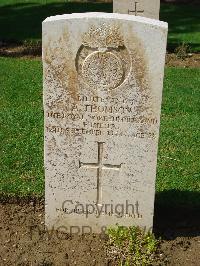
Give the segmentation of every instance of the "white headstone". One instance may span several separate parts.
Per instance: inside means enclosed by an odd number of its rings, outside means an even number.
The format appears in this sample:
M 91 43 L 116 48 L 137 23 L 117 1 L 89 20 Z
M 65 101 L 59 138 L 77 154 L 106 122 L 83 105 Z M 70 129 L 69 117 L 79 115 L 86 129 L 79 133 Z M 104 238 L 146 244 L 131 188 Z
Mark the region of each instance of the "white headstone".
M 146 17 L 154 19 L 159 19 L 160 5 L 160 0 L 113 0 L 113 12 L 116 13 L 120 13 L 133 15 Z
M 43 50 L 44 84 L 45 138 L 46 223 L 49 228 L 59 228 L 63 230 L 84 232 L 86 225 L 88 231 L 99 233 L 104 227 L 119 224 L 127 226 L 134 225 L 150 228 L 153 224 L 154 203 L 156 168 L 163 80 L 167 33 L 167 23 L 145 18 L 119 14 L 87 13 L 57 16 L 48 18 L 43 22 Z

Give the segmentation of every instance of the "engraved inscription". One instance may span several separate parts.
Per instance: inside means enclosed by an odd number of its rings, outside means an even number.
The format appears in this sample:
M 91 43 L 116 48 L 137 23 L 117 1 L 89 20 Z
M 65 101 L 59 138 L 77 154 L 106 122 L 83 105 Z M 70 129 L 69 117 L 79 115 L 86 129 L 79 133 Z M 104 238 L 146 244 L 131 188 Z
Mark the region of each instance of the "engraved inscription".
M 130 133 L 125 134 L 121 132 L 115 131 L 112 129 L 112 125 L 108 125 L 107 131 L 103 131 L 103 128 L 97 129 L 99 128 L 82 128 L 68 127 L 64 128 L 59 126 L 51 125 L 47 126 L 46 127 L 47 132 L 54 133 L 62 135 L 71 136 L 77 136 L 88 135 L 99 136 L 103 135 L 114 136 L 125 136 L 133 138 L 144 139 L 155 139 L 156 137 L 155 133 L 153 132 L 143 132 L 137 131 Z
M 104 98 L 97 96 L 77 95 L 76 102 L 71 102 L 68 97 L 65 102 L 64 101 L 62 110 L 54 109 L 51 108 L 46 114 L 49 119 L 50 117 L 49 123 L 46 128 L 48 133 L 49 132 L 67 136 L 81 136 L 85 135 L 102 136 L 124 136 L 142 139 L 155 139 L 157 127 L 159 120 L 150 113 L 148 114 L 139 112 L 135 103 L 136 99 L 132 98 L 126 99 L 115 98 L 108 96 Z M 61 126 L 60 121 L 62 121 L 69 126 Z
M 79 165 L 81 169 L 81 167 L 97 169 L 97 203 L 98 205 L 102 205 L 102 171 L 105 169 L 110 169 L 119 171 L 121 169 L 121 165 L 123 164 L 117 165 L 103 164 L 103 142 L 98 142 L 98 162 L 96 163 L 83 163 L 79 161 Z
M 93 121 L 97 121 L 97 123 L 102 122 L 111 122 L 130 123 L 138 123 L 142 124 L 145 123 L 149 125 L 154 125 L 158 124 L 158 120 L 156 118 L 146 117 L 137 118 L 136 116 L 129 116 L 109 115 L 104 115 L 88 114 L 88 118 L 92 120 Z M 73 121 L 77 121 L 84 120 L 85 117 L 86 119 L 86 113 L 85 115 L 76 113 L 77 114 L 60 112 L 56 112 L 50 111 L 52 112 L 47 112 L 47 117 L 51 117 L 57 119 L 65 119 Z

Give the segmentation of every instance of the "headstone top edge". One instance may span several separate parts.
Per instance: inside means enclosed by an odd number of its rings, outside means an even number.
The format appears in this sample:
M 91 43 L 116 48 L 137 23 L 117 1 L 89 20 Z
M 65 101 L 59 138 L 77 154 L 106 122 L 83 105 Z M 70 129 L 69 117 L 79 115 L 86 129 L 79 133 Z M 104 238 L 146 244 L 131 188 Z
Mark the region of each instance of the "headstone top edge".
M 46 24 L 46 23 L 64 20 L 73 19 L 93 18 L 105 18 L 123 20 L 132 21 L 150 24 L 154 26 L 158 26 L 163 28 L 168 29 L 168 24 L 169 23 L 158 20 L 144 17 L 139 16 L 135 16 L 126 14 L 113 13 L 93 12 L 89 12 L 85 13 L 76 13 L 59 15 L 47 17 L 42 23 L 42 24 Z

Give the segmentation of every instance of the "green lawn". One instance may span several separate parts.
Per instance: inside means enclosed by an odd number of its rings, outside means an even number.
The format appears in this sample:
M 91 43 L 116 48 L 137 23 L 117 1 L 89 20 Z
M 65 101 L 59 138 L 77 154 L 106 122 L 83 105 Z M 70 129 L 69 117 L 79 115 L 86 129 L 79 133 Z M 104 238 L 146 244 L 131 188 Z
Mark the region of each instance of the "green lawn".
M 40 196 L 44 194 L 43 149 L 43 118 L 42 95 L 42 67 L 40 61 L 33 60 L 0 58 L 0 80 L 1 86 L 0 103 L 1 107 L 0 116 L 1 129 L 0 134 L 1 149 L 0 164 L 1 173 L 0 176 L 0 194 L 7 195 L 31 195 L 35 194 Z M 158 162 L 157 187 L 157 193 L 159 201 L 164 204 L 200 204 L 200 161 L 199 157 L 200 151 L 200 140 L 198 135 L 200 128 L 200 92 L 199 88 L 200 76 L 200 69 L 167 68 L 166 71 L 162 112 L 161 134 L 160 139 Z
M 112 4 L 96 3 L 79 3 L 71 1 L 51 0 L 33 0 L 29 1 L 23 0 L 0 0 L 0 39 L 15 41 L 35 40 L 33 41 L 41 40 L 41 23 L 47 16 L 59 14 L 78 12 L 92 12 L 96 11 L 103 12 L 112 12 Z M 161 4 L 161 12 L 160 19 L 169 22 L 169 29 L 168 48 L 170 51 L 184 42 L 190 44 L 192 51 L 200 51 L 200 5 L 182 4 L 183 5 L 167 4 Z
M 167 68 L 165 73 L 164 90 L 162 109 L 161 126 L 158 162 L 157 185 L 157 192 L 166 191 L 158 194 L 159 201 L 160 201 L 164 204 L 174 204 L 179 203 L 187 205 L 191 205 L 200 204 L 200 138 L 199 134 L 200 130 L 200 92 L 199 88 L 200 80 L 200 69 Z
M 42 194 L 44 189 L 43 158 L 43 118 L 42 95 L 42 67 L 40 61 L 26 60 L 21 60 L 1 58 L 0 63 L 0 82 L 1 86 L 0 103 L 0 126 L 1 124 L 0 135 L 1 151 L 0 158 L 0 193 L 9 194 L 18 194 L 22 195 L 33 194 Z

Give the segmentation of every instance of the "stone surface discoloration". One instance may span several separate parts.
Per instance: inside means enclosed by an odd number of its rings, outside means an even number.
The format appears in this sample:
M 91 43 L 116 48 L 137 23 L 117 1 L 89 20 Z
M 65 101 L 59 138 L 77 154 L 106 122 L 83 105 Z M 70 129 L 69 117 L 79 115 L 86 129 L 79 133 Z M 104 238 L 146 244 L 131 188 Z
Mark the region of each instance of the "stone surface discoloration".
M 114 13 L 119 13 L 132 15 L 146 17 L 153 19 L 159 19 L 160 5 L 160 0 L 113 0 L 113 9 Z
M 158 21 L 127 15 L 94 13 L 58 16 L 49 18 L 43 22 L 43 49 L 44 83 L 45 135 L 46 220 L 49 228 L 62 226 L 69 229 L 73 226 L 90 226 L 93 232 L 101 232 L 104 227 L 117 224 L 145 226 L 149 228 L 153 225 L 153 212 L 158 138 L 159 134 L 160 113 L 167 31 L 167 24 Z

